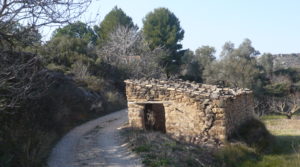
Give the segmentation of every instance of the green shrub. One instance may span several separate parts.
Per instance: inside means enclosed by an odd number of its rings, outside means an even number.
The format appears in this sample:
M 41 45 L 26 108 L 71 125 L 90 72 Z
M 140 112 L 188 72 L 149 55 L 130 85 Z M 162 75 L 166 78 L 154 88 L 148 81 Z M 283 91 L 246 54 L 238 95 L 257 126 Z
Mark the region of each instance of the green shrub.
M 234 133 L 228 138 L 231 140 L 235 140 L 244 142 L 248 145 L 255 148 L 257 151 L 262 152 L 266 152 L 270 151 L 271 147 L 274 142 L 274 138 L 265 127 L 264 123 L 256 119 L 253 118 L 246 121 L 238 127 Z
M 290 91 L 290 86 L 292 86 L 286 83 L 274 83 L 276 84 L 271 84 L 264 87 L 266 91 L 267 94 L 274 96 L 282 96 L 287 95 Z

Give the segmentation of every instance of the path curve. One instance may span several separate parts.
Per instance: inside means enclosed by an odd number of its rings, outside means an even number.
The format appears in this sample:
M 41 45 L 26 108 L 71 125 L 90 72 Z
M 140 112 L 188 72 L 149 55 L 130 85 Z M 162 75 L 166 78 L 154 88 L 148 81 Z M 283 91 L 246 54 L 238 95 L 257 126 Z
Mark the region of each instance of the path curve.
M 141 161 L 138 156 L 133 153 L 128 149 L 127 144 L 121 138 L 119 132 L 119 127 L 125 124 L 128 120 L 127 114 L 127 110 L 121 110 L 113 113 L 88 122 L 75 128 L 62 138 L 53 149 L 48 160 L 48 167 L 99 167 L 103 166 L 108 167 L 138 167 L 142 166 Z

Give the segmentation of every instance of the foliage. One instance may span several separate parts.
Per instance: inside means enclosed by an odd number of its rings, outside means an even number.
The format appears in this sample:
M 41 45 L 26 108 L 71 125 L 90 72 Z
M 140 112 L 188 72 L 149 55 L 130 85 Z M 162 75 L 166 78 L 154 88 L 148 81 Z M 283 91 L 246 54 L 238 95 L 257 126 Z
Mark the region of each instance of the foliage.
M 274 113 L 285 115 L 288 119 L 291 119 L 292 115 L 299 111 L 300 109 L 300 94 L 299 92 L 295 92 L 283 97 L 273 97 L 269 99 L 268 100 L 271 112 Z
M 106 15 L 104 19 L 101 23 L 99 27 L 97 26 L 95 26 L 95 30 L 99 36 L 100 37 L 98 43 L 100 43 L 104 42 L 108 39 L 110 34 L 119 26 L 122 26 L 130 28 L 138 28 L 134 24 L 131 17 L 127 16 L 125 12 L 120 8 L 119 8 L 116 6 Z
M 235 132 L 229 137 L 229 140 L 234 140 L 241 141 L 245 143 L 249 146 L 254 148 L 259 152 L 269 152 L 274 141 L 273 140 L 273 136 L 269 133 L 264 124 L 259 120 L 252 118 L 246 121 L 238 127 L 237 128 Z
M 53 139 L 50 135 L 51 132 L 46 132 L 41 129 L 36 121 L 45 113 L 42 111 L 36 112 L 32 112 L 31 108 L 26 108 L 29 102 L 40 98 L 45 95 L 45 93 L 52 82 L 52 80 L 48 78 L 40 60 L 35 54 L 7 51 L 1 51 L 0 56 L 0 69 L 1 67 L 0 76 L 0 120 L 1 124 L 0 131 L 0 163 L 2 167 L 4 161 L 7 166 L 25 166 L 30 164 L 30 166 L 39 166 L 45 162 L 49 148 L 48 148 L 53 141 Z
M 54 33 L 53 36 L 42 49 L 41 53 L 46 59 L 47 63 L 54 63 L 58 65 L 62 65 L 69 68 L 76 62 L 80 61 L 86 64 L 90 63 L 95 59 L 95 55 L 92 51 L 94 47 L 93 43 L 95 42 L 97 37 L 94 32 L 87 24 L 80 22 L 76 22 L 67 25 L 62 28 L 58 28 Z
M 81 15 L 87 8 L 91 1 L 92 0 L 74 0 L 52 1 L 21 1 L 9 0 L 5 0 L 0 2 L 1 6 L 0 7 L 0 41 L 5 41 L 13 44 L 13 41 L 25 34 L 42 26 L 52 24 L 61 24 L 66 23 L 71 20 Z M 28 25 L 19 31 L 14 31 L 11 34 L 11 28 L 17 23 L 22 23 Z
M 71 72 L 74 74 L 76 79 L 79 80 L 83 80 L 87 79 L 90 75 L 88 71 L 88 66 L 87 66 L 80 61 L 76 61 L 78 62 L 75 62 L 72 66 Z
M 45 76 L 43 76 L 42 65 L 40 61 L 36 55 L 28 53 L 20 53 L 5 51 L 7 52 L 0 52 L 0 63 L 1 61 L 0 68 L 1 68 L 0 75 L 0 94 L 1 92 L 0 101 L 0 113 L 5 112 L 14 112 L 15 108 L 20 107 L 22 102 L 28 99 L 37 98 L 43 93 L 40 89 L 35 89 L 38 87 L 42 87 L 47 88 L 47 84 L 51 83 L 44 83 Z
M 216 59 L 214 55 L 216 51 L 215 50 L 213 47 L 207 46 L 201 46 L 203 47 L 199 47 L 195 52 L 195 54 L 191 51 L 188 50 L 184 52 L 184 54 L 181 59 L 181 63 L 182 63 L 181 67 L 182 69 L 181 74 L 183 79 L 188 80 L 190 80 L 198 82 L 203 82 L 203 73 L 204 69 L 208 68 L 215 59 Z
M 273 141 L 269 152 L 260 153 L 251 147 L 247 146 L 243 144 L 233 144 L 227 145 L 217 152 L 216 155 L 219 166 L 238 167 L 253 167 L 251 166 L 260 167 L 267 167 L 265 166 L 279 167 L 300 166 L 300 160 L 299 158 L 300 154 L 300 141 L 298 128 L 299 120 L 288 120 L 284 121 L 276 116 L 276 119 L 268 120 L 263 121 L 266 123 L 268 129 L 270 129 L 272 134 L 280 134 L 275 136 Z M 293 129 L 288 129 L 291 127 L 290 124 L 294 124 Z
M 246 39 L 239 47 L 235 49 L 233 43 L 226 43 L 223 48 L 221 55 L 222 56 L 220 61 L 212 63 L 210 67 L 204 70 L 204 75 L 206 82 L 211 83 L 219 83 L 221 80 L 226 86 L 237 87 L 243 87 L 254 88 L 256 83 L 259 78 L 260 73 L 260 69 L 258 68 L 257 63 L 255 57 L 258 53 L 252 46 L 250 39 Z
M 178 19 L 175 15 L 175 14 L 165 8 L 158 8 L 148 14 L 147 14 L 143 22 L 144 23 L 143 32 L 145 36 L 145 40 L 150 43 L 149 44 L 150 48 L 152 49 L 163 46 L 164 47 L 172 52 L 174 52 L 183 47 L 177 42 L 179 42 L 183 39 L 184 35 L 184 30 L 181 28 L 180 23 Z
M 0 49 L 3 50 L 8 50 L 13 48 L 16 49 L 25 49 L 26 47 L 30 47 L 37 46 L 41 45 L 41 35 L 36 28 L 29 28 L 26 26 L 21 25 L 20 23 L 14 22 L 15 23 L 11 23 L 5 33 L 12 34 L 13 34 L 14 37 L 8 40 L 0 38 Z M 10 45 L 14 42 L 14 46 Z M 1 26 L 1 22 L 0 24 Z
M 67 37 L 79 39 L 84 41 L 88 43 L 91 42 L 92 42 L 94 45 L 97 39 L 97 36 L 94 31 L 93 29 L 83 22 L 78 21 L 74 23 L 72 23 L 67 25 L 62 28 L 59 28 L 55 30 L 52 36 L 52 38 L 57 38 L 63 36 L 67 36 Z
M 216 51 L 215 48 L 207 45 L 206 46 L 202 46 L 197 49 L 196 48 L 195 55 L 198 61 L 202 68 L 201 71 L 203 71 L 205 67 L 209 66 L 216 58 L 215 55 Z
M 266 93 L 272 96 L 284 96 L 290 93 L 290 84 L 284 83 L 273 83 L 275 84 L 270 84 L 265 86 L 264 88 Z
M 263 68 L 265 73 L 269 78 L 273 76 L 272 75 L 274 71 L 274 58 L 272 54 L 268 53 L 267 53 L 265 54 L 264 54 L 258 58 L 258 62 Z
M 184 51 L 177 52 L 182 48 L 182 45 L 178 43 L 183 39 L 184 35 L 184 30 L 181 28 L 179 19 L 172 12 L 165 8 L 157 8 L 152 12 L 148 13 L 143 21 L 144 25 L 142 31 L 144 35 L 145 39 L 148 43 L 151 50 L 152 50 L 158 47 L 162 47 L 165 49 L 170 51 L 170 55 L 167 55 L 160 58 L 160 64 L 165 70 L 169 78 L 170 74 L 175 74 L 179 72 L 179 67 L 181 63 L 180 60 L 184 53 Z
M 87 56 L 88 51 L 87 48 L 88 42 L 77 38 L 73 38 L 66 36 L 60 36 L 58 37 L 52 38 L 45 46 L 42 50 L 41 53 L 45 59 L 47 64 L 49 63 L 53 63 L 58 65 L 62 65 L 66 67 L 70 68 L 75 62 L 80 61 L 87 63 L 91 62 L 93 59 L 93 55 Z
M 290 79 L 291 82 L 296 82 L 300 81 L 300 73 L 299 73 L 300 71 L 298 69 L 288 68 L 286 69 L 279 69 L 275 71 L 274 70 L 274 75 L 277 77 L 281 76 L 285 76 L 286 78 Z
M 217 157 L 219 165 L 216 166 L 235 167 L 239 167 L 248 166 L 247 164 L 254 162 L 252 161 L 257 162 L 259 159 L 260 161 L 260 156 L 257 154 L 256 153 L 254 149 L 250 148 L 245 145 L 241 144 L 238 144 L 234 145 L 228 145 L 223 148 L 214 155 Z
M 199 62 L 197 58 L 192 51 L 188 50 L 187 50 L 181 58 L 181 70 L 180 74 L 182 79 L 187 80 L 193 81 L 202 82 L 202 77 L 201 72 L 202 66 Z

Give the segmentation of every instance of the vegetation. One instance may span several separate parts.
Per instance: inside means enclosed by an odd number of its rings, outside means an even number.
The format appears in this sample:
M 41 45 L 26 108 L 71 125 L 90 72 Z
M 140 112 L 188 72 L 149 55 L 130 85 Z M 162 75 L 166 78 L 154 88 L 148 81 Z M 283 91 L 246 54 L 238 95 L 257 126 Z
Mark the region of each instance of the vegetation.
M 277 117 L 271 116 L 273 117 L 266 117 L 263 119 L 265 124 L 268 130 L 274 135 L 275 139 L 268 151 L 262 154 L 261 152 L 257 152 L 257 150 L 248 146 L 239 144 L 229 145 L 220 150 L 216 155 L 222 164 L 226 166 L 247 167 L 255 167 L 253 166 L 266 167 L 270 166 L 279 167 L 295 167 L 300 165 L 300 158 L 299 160 L 300 152 L 300 145 L 299 120 L 288 120 L 284 118 L 276 116 Z
M 97 26 L 94 27 L 95 31 L 98 35 L 100 37 L 98 42 L 104 42 L 109 39 L 109 35 L 119 26 L 123 26 L 129 28 L 134 28 L 132 27 L 138 28 L 134 24 L 131 17 L 127 16 L 121 8 L 115 7 L 105 16 L 105 17 L 103 21 L 101 23 L 99 27 Z
M 221 166 L 228 167 L 283 167 L 296 167 L 300 165 L 300 141 L 299 120 L 289 120 L 280 118 L 274 120 L 264 119 L 267 129 L 276 136 L 271 136 L 263 124 L 263 123 L 258 120 L 249 121 L 246 126 L 242 126 L 240 130 L 242 138 L 236 139 L 234 143 L 230 143 L 218 149 L 185 144 L 174 140 L 163 134 L 156 132 L 145 133 L 147 132 L 131 129 L 124 129 L 123 134 L 132 145 L 133 151 L 142 156 L 144 164 L 148 166 L 213 166 L 217 167 Z M 259 147 L 266 142 L 269 142 L 267 147 Z M 247 126 L 250 130 L 246 131 Z M 254 129 L 259 130 L 257 133 Z
M 154 49 L 158 47 L 162 47 L 167 50 L 170 51 L 170 55 L 165 55 L 160 58 L 160 65 L 165 68 L 167 75 L 170 76 L 170 74 L 178 72 L 180 64 L 180 58 L 183 52 L 178 52 L 182 47 L 182 45 L 178 43 L 183 39 L 184 35 L 184 30 L 180 27 L 180 22 L 174 13 L 165 8 L 158 8 L 146 15 L 145 19 L 143 20 L 144 26 L 142 32 L 144 35 L 145 39 L 149 44 L 150 49 Z
M 147 166 L 153 167 L 168 166 L 174 166 L 178 167 L 183 166 L 211 166 L 211 165 L 215 159 L 212 155 L 212 150 L 202 147 L 185 144 L 172 139 L 166 135 L 162 134 L 158 132 L 147 132 L 133 129 L 129 128 L 122 129 L 122 133 L 127 140 L 132 146 L 132 150 L 140 155 L 143 159 L 143 163 Z

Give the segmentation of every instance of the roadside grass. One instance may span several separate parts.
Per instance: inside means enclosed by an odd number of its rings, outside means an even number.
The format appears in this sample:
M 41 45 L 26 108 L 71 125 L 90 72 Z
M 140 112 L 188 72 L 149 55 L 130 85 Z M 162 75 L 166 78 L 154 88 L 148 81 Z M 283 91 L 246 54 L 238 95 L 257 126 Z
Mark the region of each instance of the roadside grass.
M 142 162 L 145 166 L 154 167 L 168 166 L 177 167 L 211 167 L 213 163 L 214 159 L 212 155 L 213 155 L 210 149 L 203 147 L 191 145 L 186 144 L 178 142 L 164 134 L 157 132 L 148 132 L 134 129 L 126 127 L 122 129 L 122 133 L 130 144 L 132 150 L 138 154 L 142 157 Z
M 243 144 L 230 144 L 224 147 L 217 151 L 215 155 L 217 158 L 218 166 L 235 167 L 300 167 L 300 153 L 299 149 L 300 143 L 300 137 L 290 136 L 276 136 L 276 143 L 274 144 L 272 152 L 263 154 L 258 152 L 254 149 Z
M 273 135 L 274 140 L 270 141 L 270 146 L 266 151 L 257 149 L 256 147 L 247 145 L 241 142 L 229 143 L 218 149 L 197 146 L 181 143 L 170 138 L 166 135 L 158 132 L 148 132 L 126 128 L 123 131 L 133 150 L 142 157 L 145 166 L 155 167 L 162 166 L 191 166 L 224 167 L 300 167 L 300 119 L 287 119 L 284 117 L 270 116 L 262 120 L 268 130 Z
M 219 164 L 216 166 L 241 167 L 300 167 L 300 120 L 296 119 L 286 119 L 281 117 L 275 116 L 269 116 L 262 119 L 267 128 L 275 138 L 275 139 L 271 145 L 271 149 L 267 152 L 263 153 L 260 152 L 255 149 L 240 143 L 238 144 L 229 144 L 217 151 L 215 155 L 217 158 Z
M 261 117 L 260 116 L 260 120 L 264 121 L 267 120 L 283 119 L 287 119 L 287 116 L 279 114 L 267 114 L 269 115 L 265 115 Z M 300 117 L 300 112 L 296 112 L 298 113 L 294 113 L 292 117 L 292 119 L 299 119 Z
M 262 121 L 269 120 L 280 119 L 284 119 L 287 117 L 283 115 L 265 115 L 260 118 Z

